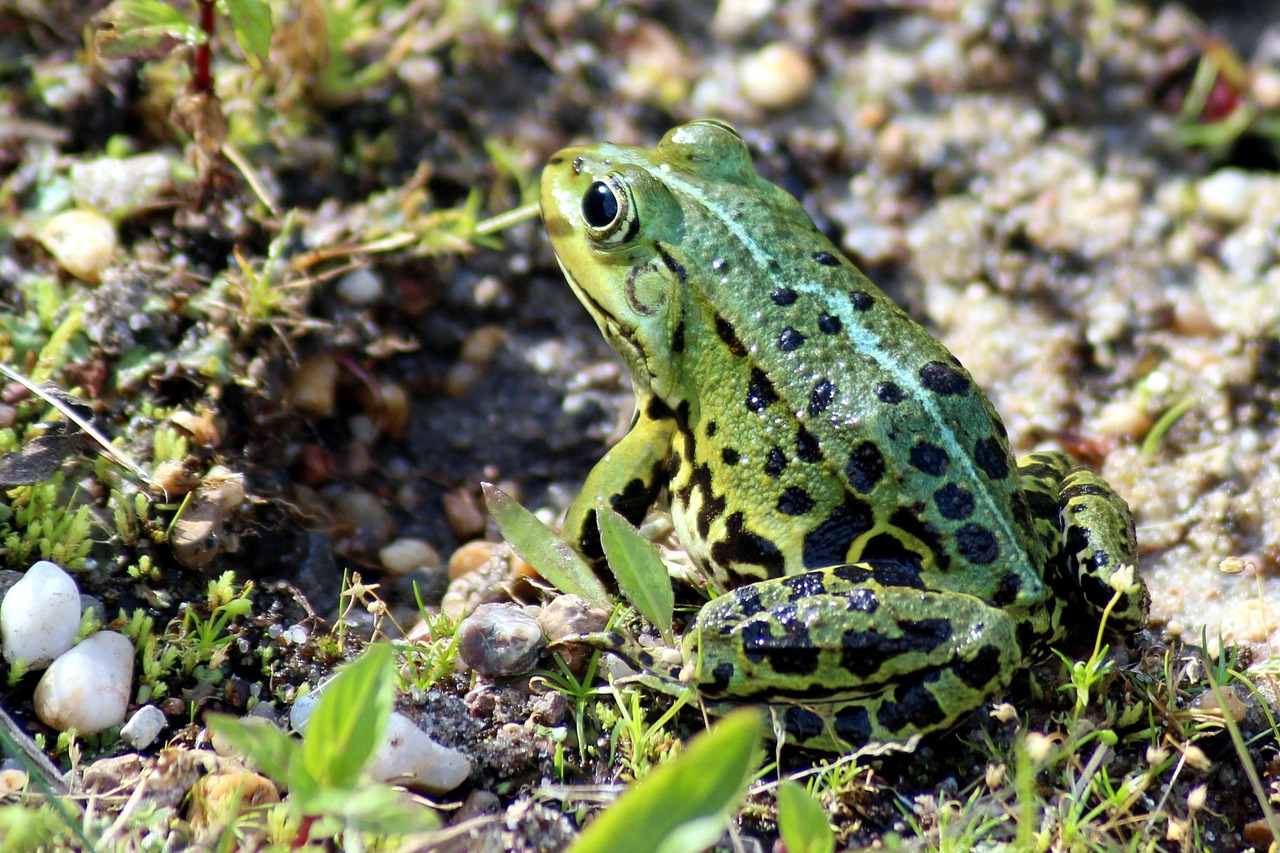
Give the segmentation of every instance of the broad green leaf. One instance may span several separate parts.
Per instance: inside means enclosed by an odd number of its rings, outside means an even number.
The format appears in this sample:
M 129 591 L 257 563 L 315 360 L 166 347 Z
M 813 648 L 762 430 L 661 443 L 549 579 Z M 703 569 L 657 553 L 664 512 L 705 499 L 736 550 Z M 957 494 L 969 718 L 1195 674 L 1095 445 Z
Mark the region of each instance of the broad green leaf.
M 199 27 L 194 16 L 188 17 L 184 12 L 161 0 L 115 0 L 93 19 L 99 28 L 95 36 L 98 50 L 105 56 L 113 59 L 132 58 L 166 53 L 178 43 L 193 45 L 205 43 L 207 36 Z
M 800 785 L 793 781 L 784 781 L 779 788 L 777 794 L 779 833 L 789 853 L 830 853 L 834 852 L 835 841 L 827 813 L 823 806 Z
M 290 768 L 300 755 L 300 746 L 298 742 L 265 720 L 260 723 L 251 723 L 244 719 L 221 714 L 210 714 L 207 720 L 209 728 L 243 754 L 264 774 L 280 784 L 287 784 L 290 777 Z
M 593 606 L 608 610 L 614 605 L 603 585 L 587 563 L 566 543 L 558 537 L 531 512 L 491 483 L 481 483 L 488 510 L 503 536 L 513 549 L 543 577 L 563 592 L 580 596 Z
M 618 800 L 587 826 L 570 849 L 570 853 L 611 853 L 622 848 L 632 853 L 692 853 L 713 843 L 719 834 L 710 837 L 707 821 L 714 818 L 723 832 L 731 810 L 738 804 L 750 779 L 759 747 L 762 719 L 758 709 L 746 708 L 730 714 L 690 742 L 685 751 L 624 791 Z
M 248 62 L 255 70 L 259 70 L 268 59 L 272 32 L 272 24 L 270 8 L 266 0 L 225 0 L 237 41 Z
M 674 641 L 672 627 L 674 595 L 670 577 L 654 545 L 623 517 L 607 505 L 602 498 L 597 503 L 597 516 L 604 553 L 622 593 L 648 621 L 657 627 L 666 643 L 670 646 Z
M 384 645 L 375 645 L 368 648 L 360 657 L 343 667 L 321 694 L 303 737 L 303 763 L 308 773 L 323 787 L 352 787 L 382 739 L 393 707 L 395 691 L 391 649 Z

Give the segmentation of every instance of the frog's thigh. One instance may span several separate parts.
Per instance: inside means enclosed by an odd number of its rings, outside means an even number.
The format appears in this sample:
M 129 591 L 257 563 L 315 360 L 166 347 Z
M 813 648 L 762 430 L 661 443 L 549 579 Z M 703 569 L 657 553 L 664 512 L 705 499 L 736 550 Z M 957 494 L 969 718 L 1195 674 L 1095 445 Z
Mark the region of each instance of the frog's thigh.
M 1070 597 L 1079 599 L 1099 616 L 1120 589 L 1120 596 L 1108 619 L 1107 628 L 1116 634 L 1126 634 L 1146 626 L 1149 596 L 1137 570 L 1137 549 L 1133 521 L 1127 504 L 1106 481 L 1064 453 L 1034 453 L 1018 463 L 1025 492 L 1042 525 L 1048 520 L 1056 522 L 1055 534 L 1063 551 L 1062 568 Z M 1132 566 L 1132 576 L 1113 586 L 1116 573 Z
M 947 727 L 1008 684 L 1021 661 L 1016 625 L 1008 613 L 967 594 L 876 583 L 874 569 L 847 565 L 744 586 L 704 606 L 696 621 L 699 690 L 710 699 L 826 705 L 850 740 L 900 740 L 912 733 Z
M 570 507 L 563 526 L 563 537 L 577 548 L 588 559 L 599 560 L 603 557 L 596 514 L 596 498 L 604 497 L 606 503 L 633 523 L 639 523 L 667 482 L 668 476 L 667 459 L 675 430 L 675 421 L 669 418 L 656 419 L 641 414 L 631 429 L 591 470 L 579 495 Z
M 1121 596 L 1110 613 L 1106 627 L 1114 633 L 1129 634 L 1146 626 L 1150 596 L 1137 570 L 1137 547 L 1133 520 L 1127 505 L 1105 480 L 1086 468 L 1074 467 L 1064 479 L 1059 499 L 1068 569 L 1074 568 L 1083 597 L 1090 606 L 1100 612 L 1105 609 L 1119 590 Z M 1131 571 L 1132 575 L 1115 584 L 1116 574 L 1122 570 Z

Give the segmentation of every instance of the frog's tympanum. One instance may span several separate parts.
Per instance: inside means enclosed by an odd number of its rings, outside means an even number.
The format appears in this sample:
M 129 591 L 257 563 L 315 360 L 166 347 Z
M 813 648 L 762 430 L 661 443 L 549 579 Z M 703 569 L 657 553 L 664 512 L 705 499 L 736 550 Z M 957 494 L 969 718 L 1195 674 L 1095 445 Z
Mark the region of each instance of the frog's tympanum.
M 541 215 L 570 285 L 631 371 L 638 403 L 632 429 L 594 468 L 566 520 L 565 535 L 589 560 L 602 558 L 595 515 L 599 496 L 635 523 L 665 492 L 679 540 L 721 595 L 703 607 L 684 635 L 685 676 L 716 709 L 738 702 L 772 704 L 796 743 L 833 749 L 872 741 L 895 742 L 949 726 L 1001 692 L 1016 673 L 1074 628 L 1096 630 L 1108 605 L 1107 627 L 1118 636 L 1145 625 L 1149 596 L 1135 568 L 1135 535 L 1128 507 L 1107 483 L 1060 452 L 1036 453 L 1014 463 L 1000 416 L 957 359 L 846 260 L 787 193 L 756 174 L 743 139 L 723 122 L 697 121 L 671 130 L 654 149 L 602 144 L 563 150 L 551 159 L 541 179 Z

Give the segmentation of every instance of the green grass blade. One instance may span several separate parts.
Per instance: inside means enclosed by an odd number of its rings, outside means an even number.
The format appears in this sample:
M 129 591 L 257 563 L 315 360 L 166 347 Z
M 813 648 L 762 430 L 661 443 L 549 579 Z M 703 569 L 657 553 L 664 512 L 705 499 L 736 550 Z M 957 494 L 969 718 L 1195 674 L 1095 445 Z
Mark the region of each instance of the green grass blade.
M 544 578 L 563 592 L 578 595 L 595 607 L 610 610 L 614 605 L 603 585 L 587 563 L 528 510 L 494 485 L 481 483 L 487 508 L 503 536 L 516 552 Z
M 758 709 L 748 708 L 731 713 L 706 732 L 693 739 L 681 755 L 659 767 L 623 793 L 616 802 L 590 823 L 570 849 L 570 853 L 611 853 L 622 848 L 634 853 L 692 853 L 714 842 L 719 833 L 709 839 L 712 819 L 722 832 L 732 809 L 738 804 L 749 781 L 759 748 L 762 719 Z
M 779 833 L 789 853 L 833 853 L 835 844 L 826 809 L 800 785 L 793 781 L 786 781 L 781 784 L 777 792 Z
M 395 690 L 391 648 L 384 645 L 373 645 L 358 658 L 345 666 L 323 691 L 307 726 L 303 739 L 303 764 L 310 776 L 323 787 L 349 787 L 354 785 L 382 738 L 394 704 Z
M 272 30 L 271 10 L 267 0 L 227 0 L 227 7 L 236 39 L 250 65 L 255 69 L 260 69 L 268 61 Z
M 597 516 L 604 553 L 622 593 L 648 621 L 657 627 L 666 643 L 671 646 L 674 642 L 672 628 L 674 595 L 670 577 L 654 545 L 625 519 L 600 499 L 597 503 Z
M 265 719 L 255 723 L 249 723 L 246 719 L 223 714 L 210 714 L 206 721 L 211 731 L 223 738 L 242 754 L 261 772 L 280 784 L 287 784 L 290 777 L 290 767 L 300 753 L 299 743 Z

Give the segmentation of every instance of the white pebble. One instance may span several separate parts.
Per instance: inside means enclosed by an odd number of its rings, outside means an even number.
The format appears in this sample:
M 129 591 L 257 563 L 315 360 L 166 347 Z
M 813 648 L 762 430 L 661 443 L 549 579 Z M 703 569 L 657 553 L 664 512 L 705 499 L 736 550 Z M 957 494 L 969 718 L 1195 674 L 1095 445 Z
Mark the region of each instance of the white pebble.
M 158 707 L 148 704 L 138 709 L 130 718 L 120 731 L 121 737 L 129 746 L 135 749 L 142 749 L 152 744 L 168 722 L 165 715 Z
M 343 301 L 350 305 L 361 307 L 374 305 L 381 300 L 383 293 L 383 283 L 381 277 L 371 269 L 367 267 L 362 267 L 354 270 L 343 276 L 336 285 L 336 292 Z
M 69 210 L 54 216 L 40 232 L 39 239 L 60 266 L 72 275 L 88 283 L 97 283 L 100 279 L 102 271 L 110 264 L 118 244 L 115 228 L 111 222 L 99 214 L 86 210 Z
M 774 42 L 740 60 L 737 74 L 740 87 L 747 100 L 759 107 L 770 110 L 780 110 L 797 104 L 808 95 L 816 80 L 816 72 L 811 62 L 799 48 L 785 42 Z
M 1247 172 L 1236 168 L 1224 168 L 1201 180 L 1198 186 L 1198 195 L 1201 207 L 1205 214 L 1210 217 L 1226 223 L 1237 223 L 1243 221 L 1248 215 L 1253 199 L 1252 182 Z
M 42 677 L 35 690 L 34 705 L 37 718 L 60 732 L 74 727 L 81 734 L 95 733 L 120 724 L 124 719 L 131 691 L 134 649 L 132 643 L 120 633 L 103 631 L 88 638 L 55 660 Z
M 389 719 L 385 736 L 367 772 L 378 781 L 392 781 L 434 794 L 444 794 L 458 787 L 471 774 L 473 761 L 461 751 L 438 744 L 403 714 L 395 711 Z
M 379 550 L 379 560 L 387 571 L 398 576 L 405 576 L 421 568 L 439 568 L 442 564 L 441 557 L 431 545 L 423 540 L 411 538 L 399 538 Z
M 124 158 L 104 158 L 72 165 L 70 172 L 71 194 L 79 206 L 104 213 L 116 219 L 126 216 L 169 190 L 172 185 L 170 160 L 163 155 L 151 153 Z
M 775 10 L 775 0 L 720 0 L 715 13 L 711 27 L 712 35 L 719 39 L 731 40 L 738 39 L 748 34 Z
M 12 664 L 21 659 L 33 670 L 43 669 L 73 646 L 81 617 L 81 600 L 75 581 L 57 565 L 49 561 L 41 560 L 32 565 L 25 574 L 9 591 L 0 604 L 0 643 L 5 661 Z
M 295 699 L 290 711 L 290 729 L 300 734 L 304 733 L 306 728 L 319 700 L 319 696 L 313 692 Z

